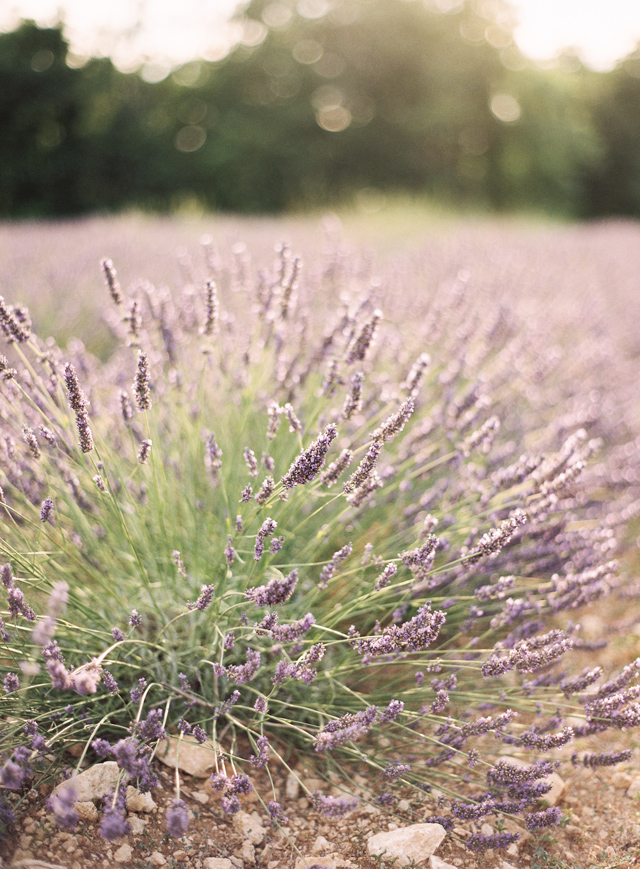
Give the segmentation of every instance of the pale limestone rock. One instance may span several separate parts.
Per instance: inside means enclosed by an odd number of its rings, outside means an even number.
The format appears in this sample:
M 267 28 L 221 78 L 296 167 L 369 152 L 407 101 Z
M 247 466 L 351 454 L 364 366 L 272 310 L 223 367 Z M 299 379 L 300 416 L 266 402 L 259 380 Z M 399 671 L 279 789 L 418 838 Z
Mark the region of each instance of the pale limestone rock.
M 118 764 L 114 761 L 106 761 L 106 762 L 93 765 L 71 779 L 62 782 L 53 790 L 56 796 L 69 782 L 73 785 L 74 793 L 77 802 L 87 802 L 101 798 L 115 787 L 120 771 Z
M 290 771 L 287 776 L 285 787 L 285 795 L 288 800 L 294 801 L 299 798 L 300 788 L 300 781 L 293 771 Z
M 411 805 L 409 801 L 405 799 L 401 799 L 398 803 L 397 807 L 399 811 L 406 812 L 410 810 L 411 809 Z
M 194 738 L 184 736 L 180 738 L 171 736 L 159 743 L 155 757 L 164 764 L 173 768 L 177 767 L 182 771 L 195 777 L 204 778 L 208 777 L 215 768 L 216 745 L 209 739 L 200 745 Z
M 207 805 L 210 801 L 209 795 L 201 792 L 196 791 L 192 795 L 195 800 L 202 805 Z
M 627 796 L 632 798 L 640 795 L 640 776 L 636 776 L 631 782 L 626 792 Z
M 165 865 L 167 861 L 163 854 L 155 850 L 150 856 L 150 862 L 155 866 L 161 866 Z
M 132 848 L 129 844 L 125 843 L 118 848 L 114 853 L 113 858 L 116 862 L 121 863 L 128 863 L 131 861 L 133 854 Z
M 430 869 L 457 869 L 457 867 L 449 863 L 434 855 L 430 856 Z
M 514 866 L 510 863 L 504 860 L 502 860 L 499 865 L 497 869 L 516 869 L 518 868 Z
M 245 840 L 242 845 L 240 849 L 239 855 L 246 865 L 251 865 L 255 864 L 256 857 L 255 852 L 255 846 L 249 841 Z
M 203 860 L 203 869 L 233 869 L 233 863 L 227 858 L 208 857 Z
M 550 806 L 555 806 L 560 800 L 566 789 L 566 783 L 557 773 L 553 772 L 548 776 L 539 780 L 551 785 L 551 789 L 540 800 Z M 520 768 L 527 768 L 532 765 L 521 758 L 505 755 L 500 757 L 500 759 Z
M 131 833 L 135 836 L 139 836 L 143 834 L 145 827 L 148 822 L 146 819 L 142 819 L 137 815 L 133 814 L 128 816 L 128 822 L 131 828 Z
M 131 786 L 127 786 L 126 805 L 129 812 L 151 812 L 157 806 L 150 792 L 142 792 Z
M 445 829 L 439 824 L 415 824 L 395 830 L 376 834 L 368 840 L 367 847 L 370 854 L 375 856 L 382 855 L 386 857 L 399 859 L 398 866 L 408 865 L 412 860 L 419 863 L 427 860 L 435 851 L 445 837 L 446 833 Z
M 323 836 L 318 836 L 315 841 L 313 845 L 311 850 L 315 853 L 319 853 L 323 851 L 330 850 L 331 846 L 330 842 Z
M 233 815 L 233 826 L 235 830 L 253 845 L 260 844 L 265 838 L 267 831 L 262 825 L 262 820 L 256 811 L 250 814 L 243 811 L 239 811 Z
M 95 822 L 98 818 L 98 811 L 94 803 L 90 801 L 77 801 L 74 806 L 80 819 L 87 822 Z
M 318 865 L 319 859 L 318 857 L 303 857 L 298 860 L 295 865 L 295 869 L 310 869 L 310 867 Z M 321 865 L 327 869 L 338 869 L 338 865 L 336 861 L 333 857 L 327 856 L 321 858 Z

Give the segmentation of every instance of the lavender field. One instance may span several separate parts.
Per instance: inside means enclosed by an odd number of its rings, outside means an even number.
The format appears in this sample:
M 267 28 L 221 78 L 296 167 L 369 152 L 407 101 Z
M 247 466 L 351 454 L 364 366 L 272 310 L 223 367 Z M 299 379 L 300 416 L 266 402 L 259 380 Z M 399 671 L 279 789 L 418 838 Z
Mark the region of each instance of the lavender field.
M 288 866 L 309 855 L 294 817 L 370 819 L 373 833 L 424 824 L 455 866 L 587 865 L 586 858 L 544 864 L 549 835 L 571 821 L 571 799 L 549 798 L 554 773 L 633 777 L 640 712 L 638 540 L 640 497 L 640 336 L 640 225 L 621 221 L 581 226 L 436 219 L 384 211 L 374 215 L 268 220 L 122 218 L 0 225 L 0 399 L 1 575 L 5 592 L 0 607 L 0 831 L 15 857 L 20 826 L 39 786 L 47 799 L 47 835 L 90 828 L 96 860 L 135 836 L 126 787 L 168 795 L 162 814 L 162 854 L 187 841 L 195 862 L 237 853 L 200 843 L 188 776 L 159 774 L 161 754 L 188 744 L 208 757 L 207 799 L 220 826 L 255 808 L 273 837 L 243 865 Z M 79 813 L 77 773 L 108 761 L 115 773 L 92 822 Z M 361 842 L 362 866 L 377 865 L 374 838 Z M 151 851 L 138 854 L 130 865 L 145 866 Z

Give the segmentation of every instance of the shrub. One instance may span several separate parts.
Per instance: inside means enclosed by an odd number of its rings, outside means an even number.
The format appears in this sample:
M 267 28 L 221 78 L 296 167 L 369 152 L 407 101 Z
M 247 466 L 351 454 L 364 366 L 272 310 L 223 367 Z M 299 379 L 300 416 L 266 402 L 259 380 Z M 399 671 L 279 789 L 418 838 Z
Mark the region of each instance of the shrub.
M 127 781 L 149 790 L 156 782 L 151 759 L 164 734 L 192 735 L 215 753 L 213 783 L 227 812 L 237 811 L 254 769 L 284 760 L 291 744 L 344 775 L 344 797 L 315 793 L 317 809 L 335 815 L 353 808 L 355 795 L 346 770 L 368 771 L 357 795 L 392 810 L 403 787 L 418 796 L 437 788 L 442 795 L 436 819 L 450 829 L 455 820 L 521 814 L 531 830 L 558 822 L 558 810 L 535 811 L 553 764 L 545 755 L 579 737 L 640 724 L 636 661 L 608 682 L 598 666 L 570 676 L 570 650 L 584 645 L 572 612 L 608 594 L 619 581 L 613 531 L 632 511 L 623 493 L 616 508 L 602 500 L 607 464 L 599 460 L 596 497 L 585 493 L 585 465 L 601 448 L 602 421 L 560 380 L 541 390 L 539 349 L 528 344 L 513 312 L 473 301 L 464 275 L 422 301 L 419 271 L 409 277 L 419 324 L 404 317 L 394 327 L 381 313 L 382 288 L 366 273 L 329 258 L 302 283 L 299 262 L 282 246 L 274 268 L 255 277 L 218 267 L 199 288 L 187 283 L 177 294 L 140 283 L 124 294 L 110 261 L 103 262 L 120 348 L 102 364 L 74 341 L 64 350 L 32 333 L 27 311 L 1 302 L 0 318 L 11 358 L 2 357 L 1 413 L 5 430 L 2 493 L 5 608 L 2 612 L 2 785 L 18 797 L 34 776 L 53 775 L 65 748 L 82 742 L 82 757 L 115 759 L 122 779 L 107 804 L 100 831 L 109 840 L 126 834 L 122 797 Z M 532 763 L 525 771 L 493 757 L 495 741 L 529 751 Z M 74 825 L 73 782 L 49 802 L 60 824 Z M 183 835 L 187 821 L 178 788 L 167 822 L 171 835 Z M 508 846 L 518 835 L 497 831 L 492 838 L 474 832 L 468 847 Z M 615 763 L 623 755 L 591 755 L 590 765 Z M 275 794 L 264 806 L 275 821 L 282 815 Z M 5 799 L 1 821 L 8 825 L 12 809 Z

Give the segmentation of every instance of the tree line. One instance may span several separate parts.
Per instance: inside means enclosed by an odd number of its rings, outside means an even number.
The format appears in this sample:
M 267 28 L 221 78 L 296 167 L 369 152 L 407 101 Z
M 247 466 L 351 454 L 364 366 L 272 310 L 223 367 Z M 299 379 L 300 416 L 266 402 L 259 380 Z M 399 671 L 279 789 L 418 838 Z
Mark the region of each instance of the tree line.
M 541 68 L 522 56 L 513 42 L 508 7 L 499 0 L 468 0 L 450 7 L 406 0 L 251 0 L 239 19 L 242 37 L 223 60 L 193 60 L 156 82 L 143 73 L 121 73 L 108 58 L 93 58 L 80 65 L 72 61 L 62 25 L 43 29 L 26 20 L 10 33 L 0 34 L 0 215 L 6 217 L 61 216 L 132 207 L 166 210 L 193 199 L 206 208 L 243 212 L 274 212 L 346 202 L 360 191 L 406 191 L 465 206 L 496 210 L 535 209 L 581 218 L 640 214 L 640 50 L 621 60 L 611 72 L 598 73 L 583 65 L 578 57 L 566 53 L 552 66 Z

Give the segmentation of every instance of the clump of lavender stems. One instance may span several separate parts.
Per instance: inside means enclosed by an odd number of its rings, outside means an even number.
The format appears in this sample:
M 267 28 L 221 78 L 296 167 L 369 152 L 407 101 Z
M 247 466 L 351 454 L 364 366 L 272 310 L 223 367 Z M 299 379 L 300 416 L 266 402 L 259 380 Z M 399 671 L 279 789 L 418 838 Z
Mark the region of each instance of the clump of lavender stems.
M 352 810 L 361 799 L 393 812 L 398 788 L 408 788 L 449 831 L 459 821 L 518 814 L 532 832 L 558 823 L 559 811 L 539 808 L 555 750 L 589 735 L 640 726 L 640 663 L 634 662 L 607 681 L 600 667 L 580 671 L 574 658 L 582 640 L 572 616 L 623 583 L 617 570 L 615 533 L 638 511 L 633 496 L 614 481 L 626 478 L 605 455 L 589 479 L 589 464 L 607 435 L 617 462 L 632 456 L 627 432 L 597 417 L 572 380 L 559 378 L 551 397 L 531 391 L 530 405 L 513 386 L 514 371 L 538 384 L 539 356 L 501 324 L 504 311 L 472 299 L 461 276 L 424 303 L 415 294 L 398 327 L 382 319 L 380 283 L 349 272 L 354 298 L 335 297 L 339 318 L 329 323 L 319 307 L 312 326 L 305 307 L 330 292 L 338 264 L 303 271 L 282 245 L 272 272 L 262 270 L 254 280 L 233 251 L 228 269 L 174 293 L 134 283 L 128 299 L 108 258 L 101 265 L 111 300 L 123 315 L 112 327 L 122 345 L 102 364 L 77 343 L 64 351 L 29 331 L 10 305 L 0 299 L 3 333 L 16 360 L 0 357 L 0 408 L 7 423 L 1 507 L 7 518 L 0 635 L 10 652 L 0 663 L 0 714 L 9 724 L 0 737 L 0 773 L 5 788 L 18 793 L 38 780 L 52 756 L 84 736 L 90 721 L 95 730 L 88 752 L 117 761 L 122 781 L 106 802 L 100 833 L 111 842 L 127 834 L 124 799 L 128 781 L 154 788 L 153 749 L 166 734 L 216 746 L 216 781 L 229 814 L 240 809 L 253 771 L 277 762 L 288 739 L 315 761 L 368 772 L 364 786 L 345 776 L 345 794 L 314 793 L 314 805 L 331 818 Z M 574 765 L 603 769 L 630 758 L 625 749 L 572 755 Z M 77 821 L 71 784 L 49 802 L 57 823 L 71 828 Z M 166 818 L 169 836 L 186 834 L 189 814 L 177 788 Z M 508 847 L 515 835 L 469 833 L 467 848 Z M 496 742 L 525 755 L 527 769 L 494 760 Z M 285 818 L 274 790 L 263 802 L 273 824 Z M 434 787 L 448 794 L 437 806 L 428 793 Z M 589 495 L 588 483 L 598 482 L 600 501 Z

